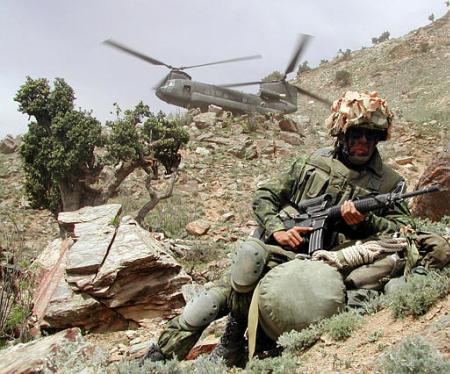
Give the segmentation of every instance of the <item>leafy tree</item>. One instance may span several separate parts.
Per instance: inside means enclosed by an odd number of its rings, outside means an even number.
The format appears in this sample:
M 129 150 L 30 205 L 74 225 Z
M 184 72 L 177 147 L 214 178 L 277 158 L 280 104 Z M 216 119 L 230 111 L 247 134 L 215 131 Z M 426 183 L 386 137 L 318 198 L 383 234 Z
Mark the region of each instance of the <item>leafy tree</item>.
M 297 76 L 304 72 L 311 70 L 311 66 L 310 68 L 308 61 L 304 61 L 303 63 L 299 65 L 297 72 Z
M 102 129 L 100 122 L 93 117 L 92 113 L 74 108 L 75 95 L 72 88 L 61 78 L 56 78 L 51 88 L 47 79 L 33 79 L 28 76 L 26 81 L 20 88 L 15 98 L 19 105 L 19 111 L 35 118 L 30 124 L 21 149 L 25 174 L 25 189 L 33 207 L 49 209 L 55 214 L 61 211 L 72 211 L 87 205 L 96 205 L 104 203 L 111 197 L 117 194 L 119 186 L 132 171 L 141 167 L 151 179 L 158 176 L 158 164 L 162 163 L 168 173 L 175 171 L 181 159 L 179 148 L 188 142 L 188 134 L 177 123 L 167 120 L 163 113 L 154 114 L 141 102 L 133 109 L 122 112 L 118 105 L 115 105 L 116 120 L 107 122 L 107 129 Z M 110 170 L 108 178 L 103 177 Z M 173 184 L 176 178 L 176 171 L 173 178 Z
M 377 44 L 381 43 L 389 39 L 390 35 L 391 34 L 387 31 L 384 31 L 377 39 L 376 37 L 372 38 L 372 42 L 374 45 Z
M 435 17 L 434 13 L 433 13 L 429 15 L 428 20 L 432 22 L 434 22 L 435 18 Z
M 284 75 L 280 72 L 278 71 L 274 71 L 262 79 L 262 82 L 268 82 L 277 81 L 283 79 Z

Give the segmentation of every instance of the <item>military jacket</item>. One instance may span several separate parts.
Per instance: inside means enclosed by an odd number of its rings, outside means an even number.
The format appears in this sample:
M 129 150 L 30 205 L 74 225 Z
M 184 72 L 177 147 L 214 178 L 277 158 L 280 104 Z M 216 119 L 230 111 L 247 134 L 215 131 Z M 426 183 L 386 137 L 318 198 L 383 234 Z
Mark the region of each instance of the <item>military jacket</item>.
M 369 194 L 395 192 L 401 190 L 404 185 L 402 177 L 389 167 L 383 163 L 377 149 L 367 165 L 359 170 L 353 170 L 334 157 L 332 147 L 317 151 L 305 159 L 298 159 L 287 172 L 259 187 L 254 195 L 253 208 L 257 221 L 265 230 L 266 239 L 270 237 L 273 233 L 284 229 L 282 214 L 286 206 L 294 206 L 306 199 L 310 199 L 326 193 L 331 195 L 333 205 L 340 204 L 347 200 L 352 200 Z M 343 220 L 338 226 L 338 231 L 349 239 L 362 239 L 378 233 L 390 234 L 397 230 L 400 225 L 413 224 L 406 204 L 397 204 L 392 208 L 385 208 L 367 214 L 363 222 L 356 225 L 347 225 Z

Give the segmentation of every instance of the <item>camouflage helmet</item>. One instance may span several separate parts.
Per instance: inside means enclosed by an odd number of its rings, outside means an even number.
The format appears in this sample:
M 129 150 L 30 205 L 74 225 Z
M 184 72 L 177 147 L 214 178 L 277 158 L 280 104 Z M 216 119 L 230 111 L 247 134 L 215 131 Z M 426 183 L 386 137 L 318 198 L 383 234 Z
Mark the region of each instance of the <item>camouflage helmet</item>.
M 330 130 L 330 135 L 336 137 L 340 134 L 345 134 L 348 129 L 352 127 L 362 127 L 374 130 L 378 130 L 383 133 L 381 140 L 385 140 L 389 139 L 392 122 L 394 115 L 390 110 L 385 100 L 379 97 L 377 92 L 366 93 L 360 93 L 352 91 L 347 91 L 337 100 L 333 104 L 331 109 L 333 113 L 326 119 L 325 124 Z

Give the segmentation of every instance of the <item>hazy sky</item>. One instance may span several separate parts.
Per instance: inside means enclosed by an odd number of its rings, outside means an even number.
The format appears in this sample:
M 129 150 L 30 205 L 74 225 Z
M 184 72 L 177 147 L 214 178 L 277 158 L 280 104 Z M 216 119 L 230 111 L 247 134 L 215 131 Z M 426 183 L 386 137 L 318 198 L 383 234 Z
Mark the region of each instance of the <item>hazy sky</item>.
M 371 45 L 371 38 L 388 30 L 393 38 L 401 36 L 415 28 L 429 24 L 428 17 L 431 13 L 440 18 L 447 10 L 444 0 L 343 0 L 339 1 L 301 0 L 90 0 L 0 0 L 0 139 L 8 133 L 15 135 L 26 131 L 28 118 L 18 112 L 13 97 L 28 75 L 34 78 L 44 77 L 52 80 L 56 77 L 63 77 L 74 89 L 77 97 L 76 106 L 93 110 L 94 115 L 101 121 L 111 118 L 112 103 L 117 102 L 123 108 L 131 107 L 141 100 L 150 105 L 151 109 L 175 113 L 178 109 L 157 99 L 151 88 L 168 72 L 165 68 L 151 65 L 101 44 L 104 39 L 112 38 L 155 58 L 175 66 L 196 64 L 254 54 L 263 54 L 263 59 L 188 70 L 195 80 L 217 84 L 260 79 L 275 70 L 284 70 L 291 54 L 299 33 L 307 33 L 315 36 L 303 58 L 314 66 L 323 58 L 332 59 L 339 49 L 356 49 Z M 249 92 L 253 88 L 242 88 Z

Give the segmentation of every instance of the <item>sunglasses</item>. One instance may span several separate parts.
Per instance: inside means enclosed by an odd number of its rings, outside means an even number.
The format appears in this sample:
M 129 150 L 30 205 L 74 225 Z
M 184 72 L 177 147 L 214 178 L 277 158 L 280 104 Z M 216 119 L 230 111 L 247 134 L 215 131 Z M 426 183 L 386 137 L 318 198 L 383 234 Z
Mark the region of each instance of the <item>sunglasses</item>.
M 380 140 L 382 136 L 382 134 L 380 131 L 363 128 L 350 128 L 346 133 L 346 135 L 349 139 L 353 140 L 357 140 L 363 137 L 363 135 L 366 139 L 366 140 L 370 142 L 374 142 Z

